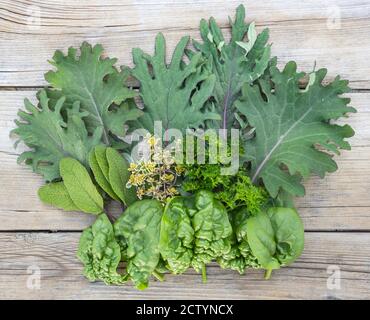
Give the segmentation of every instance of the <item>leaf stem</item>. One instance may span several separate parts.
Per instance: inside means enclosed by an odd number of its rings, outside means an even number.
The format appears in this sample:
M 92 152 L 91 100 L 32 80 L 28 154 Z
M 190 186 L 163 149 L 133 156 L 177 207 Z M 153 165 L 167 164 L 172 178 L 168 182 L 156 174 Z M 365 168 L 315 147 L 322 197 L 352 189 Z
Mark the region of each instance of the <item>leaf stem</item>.
M 205 283 L 207 282 L 207 276 L 206 265 L 204 264 L 202 264 L 202 270 L 201 268 L 202 272 L 202 282 Z
M 163 280 L 164 282 L 164 275 L 156 271 L 152 271 L 154 272 L 152 273 L 154 277 L 158 280 L 162 282 Z
M 267 280 L 270 279 L 272 273 L 272 269 L 267 269 L 265 272 L 264 278 Z
M 105 204 L 104 208 L 104 212 L 107 216 L 109 220 L 113 225 L 114 221 L 115 223 L 116 217 L 110 213 L 108 209 L 107 204 Z

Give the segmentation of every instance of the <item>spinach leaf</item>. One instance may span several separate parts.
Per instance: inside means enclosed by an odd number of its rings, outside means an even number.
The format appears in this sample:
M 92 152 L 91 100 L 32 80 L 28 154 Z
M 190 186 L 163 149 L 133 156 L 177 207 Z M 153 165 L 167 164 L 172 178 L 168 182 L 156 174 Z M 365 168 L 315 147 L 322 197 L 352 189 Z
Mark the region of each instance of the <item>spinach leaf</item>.
M 230 224 L 226 210 L 220 201 L 216 200 L 211 192 L 202 190 L 197 192 L 195 196 L 179 197 L 175 197 L 167 204 L 162 218 L 160 234 L 160 252 L 168 267 L 175 274 L 183 273 L 187 268 L 191 266 L 198 272 L 202 272 L 203 281 L 206 281 L 206 264 L 229 253 L 231 248 L 230 239 L 232 232 L 232 228 Z
M 247 227 L 248 243 L 251 247 L 252 251 L 257 258 L 262 267 L 269 271 L 267 272 L 271 274 L 271 270 L 280 268 L 280 262 L 275 258 L 276 250 L 276 244 L 274 236 L 274 231 L 271 224 L 270 220 L 268 216 L 264 211 L 259 214 L 249 218 L 247 223 Z
M 84 265 L 84 275 L 91 281 L 101 280 L 108 284 L 120 284 L 127 281 L 127 276 L 119 274 L 117 271 L 118 266 L 121 260 L 120 247 L 114 236 L 113 227 L 108 218 L 105 214 L 101 214 L 92 226 L 84 230 L 80 238 L 79 246 L 77 254 L 78 257 Z
M 159 245 L 162 258 L 165 260 L 167 265 L 171 272 L 178 274 L 182 273 L 190 267 L 193 256 L 193 247 L 194 233 L 190 216 L 185 201 L 185 197 L 175 197 L 170 200 L 166 206 L 161 222 L 160 237 L 160 241 Z
M 253 253 L 262 267 L 266 269 L 266 278 L 269 278 L 272 270 L 277 269 L 294 261 L 301 253 L 303 249 L 304 237 L 304 232 L 303 225 L 296 211 L 290 208 L 271 208 L 266 212 L 261 212 L 257 215 L 248 218 L 246 225 L 248 243 Z
M 125 247 L 120 249 L 125 252 L 124 255 L 127 264 L 127 272 L 130 278 L 138 289 L 145 289 L 148 285 L 150 275 L 154 273 L 159 262 L 160 256 L 159 250 L 160 224 L 163 211 L 163 207 L 159 201 L 147 199 L 135 202 L 127 208 L 123 215 L 118 218 L 114 225 L 114 231 L 118 242 Z
M 303 250 L 304 244 L 304 228 L 301 220 L 296 210 L 289 208 L 278 208 L 270 208 L 267 212 L 274 230 L 277 247 L 277 258 L 282 265 L 288 265 L 299 257 Z
M 231 250 L 216 260 L 222 268 L 235 270 L 242 274 L 244 273 L 247 268 L 259 268 L 261 267 L 256 258 L 253 254 L 248 243 L 245 229 L 246 225 L 246 221 L 249 216 L 249 211 L 244 207 L 242 207 L 229 213 L 229 219 L 233 229 L 233 232 L 230 237 Z
M 211 192 L 207 191 L 200 191 L 195 195 L 194 206 L 193 210 L 189 211 L 192 217 L 192 224 L 194 231 L 194 255 L 192 261 L 192 266 L 197 272 L 202 271 L 203 281 L 206 281 L 205 265 L 215 259 L 229 252 L 231 247 L 229 238 L 232 233 L 232 227 L 228 219 L 227 211 L 220 201 L 216 200 Z

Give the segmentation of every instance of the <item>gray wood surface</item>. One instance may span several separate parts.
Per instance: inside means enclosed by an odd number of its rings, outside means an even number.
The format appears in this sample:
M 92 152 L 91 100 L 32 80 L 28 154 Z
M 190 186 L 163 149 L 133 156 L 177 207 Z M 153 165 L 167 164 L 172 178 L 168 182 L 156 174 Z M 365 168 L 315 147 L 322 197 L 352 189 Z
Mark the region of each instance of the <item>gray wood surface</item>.
M 210 299 L 288 299 L 294 298 L 341 299 L 370 298 L 369 288 L 370 284 L 370 235 L 366 233 L 306 233 L 306 243 L 304 252 L 297 262 L 290 267 L 274 271 L 271 280 L 264 280 L 262 270 L 252 270 L 243 276 L 231 271 L 226 271 L 215 265 L 208 266 L 208 284 L 202 284 L 200 275 L 191 270 L 184 275 L 176 276 L 168 275 L 165 282 L 152 281 L 149 288 L 141 292 L 127 285 L 121 286 L 106 286 L 101 283 L 89 283 L 81 274 L 81 265 L 75 256 L 79 233 L 0 233 L 0 253 L 2 257 L 0 279 L 0 298 L 45 299 L 175 299 L 183 298 Z M 39 267 L 41 277 L 40 288 L 30 285 L 27 270 L 35 271 Z M 341 282 L 335 289 L 327 285 L 330 280 L 331 270 L 340 267 Z
M 85 214 L 64 212 L 43 205 L 37 197 L 37 190 L 43 180 L 23 165 L 17 165 L 16 158 L 25 148 L 21 144 L 14 150 L 15 137 L 9 138 L 9 132 L 14 126 L 13 120 L 25 97 L 34 100 L 36 90 L 45 85 L 43 75 L 50 67 L 47 62 L 57 48 L 65 51 L 69 45 L 77 46 L 84 40 L 105 45 L 107 55 L 119 57 L 119 64 L 131 65 L 131 47 L 139 47 L 152 53 L 155 33 L 163 32 L 168 40 L 167 47 L 169 54 L 182 35 L 189 34 L 198 40 L 198 20 L 213 15 L 227 32 L 227 15 L 233 16 L 236 7 L 241 1 L 174 0 L 148 1 L 96 0 L 91 1 L 57 0 L 46 1 L 0 0 L 0 250 L 0 299 L 31 299 L 40 298 L 79 299 L 83 298 L 102 299 L 152 298 L 157 299 L 195 298 L 266 299 L 370 299 L 370 160 L 370 2 L 365 0 L 344 0 L 310 1 L 276 0 L 243 2 L 247 9 L 247 21 L 255 20 L 259 30 L 267 26 L 270 30 L 273 51 L 282 64 L 290 60 L 297 60 L 300 69 L 311 71 L 316 60 L 317 67 L 328 67 L 328 81 L 338 74 L 348 79 L 353 90 L 349 95 L 358 111 L 346 120 L 356 131 L 356 136 L 351 139 L 352 150 L 343 152 L 338 158 L 338 171 L 322 180 L 314 177 L 305 183 L 307 195 L 296 202 L 306 229 L 306 245 L 302 257 L 292 266 L 274 272 L 272 279 L 265 282 L 260 271 L 252 271 L 243 276 L 221 269 L 215 265 L 209 266 L 209 283 L 203 286 L 198 275 L 191 271 L 182 276 L 168 276 L 166 282 L 161 283 L 154 281 L 149 289 L 143 292 L 136 291 L 129 286 L 108 287 L 100 283 L 89 283 L 81 274 L 81 265 L 75 257 L 76 248 L 81 230 L 91 224 L 95 218 Z M 39 268 L 41 275 L 41 289 L 28 289 L 27 283 L 33 268 Z M 330 287 L 330 271 L 340 269 L 340 288 Z M 41 27 L 30 26 L 30 13 L 40 11 Z M 339 12 L 340 26 L 335 18 Z

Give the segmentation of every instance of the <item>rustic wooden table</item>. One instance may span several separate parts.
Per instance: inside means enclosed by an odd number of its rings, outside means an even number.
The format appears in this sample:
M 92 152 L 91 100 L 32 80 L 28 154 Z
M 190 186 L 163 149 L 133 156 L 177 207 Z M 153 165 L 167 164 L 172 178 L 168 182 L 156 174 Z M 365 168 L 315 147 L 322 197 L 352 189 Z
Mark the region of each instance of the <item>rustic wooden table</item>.
M 14 126 L 13 120 L 25 97 L 34 98 L 36 90 L 46 84 L 42 74 L 50 68 L 47 62 L 55 50 L 79 45 L 84 40 L 94 43 L 102 43 L 109 55 L 118 57 L 120 64 L 131 65 L 131 48 L 138 46 L 152 53 L 155 34 L 160 31 L 166 35 L 169 53 L 182 35 L 189 34 L 199 39 L 198 28 L 200 18 L 212 15 L 227 29 L 227 15 L 232 15 L 240 1 L 198 0 L 145 0 L 141 1 L 125 0 L 32 0 L 0 0 L 0 251 L 0 299 L 43 299 L 118 299 L 139 298 L 172 299 L 182 298 L 279 299 L 315 299 L 370 298 L 370 178 L 370 97 L 370 0 L 326 0 L 304 1 L 289 0 L 245 1 L 248 21 L 255 20 L 259 30 L 267 26 L 270 30 L 273 54 L 278 56 L 281 64 L 295 59 L 302 70 L 311 71 L 316 60 L 317 67 L 328 67 L 328 81 L 338 74 L 350 80 L 352 105 L 358 109 L 358 113 L 350 116 L 348 121 L 356 131 L 356 136 L 351 139 L 352 151 L 343 153 L 338 160 L 339 170 L 322 180 L 314 178 L 307 182 L 307 196 L 296 201 L 306 229 L 306 243 L 304 252 L 300 259 L 290 267 L 274 272 L 271 281 L 264 281 L 261 271 L 252 271 L 243 276 L 213 266 L 209 266 L 209 283 L 204 285 L 198 275 L 191 271 L 181 276 L 168 276 L 166 282 L 161 283 L 153 281 L 150 288 L 142 293 L 128 286 L 108 287 L 100 283 L 90 283 L 82 276 L 81 265 L 75 257 L 76 248 L 81 230 L 93 222 L 90 216 L 78 213 L 66 213 L 43 205 L 35 193 L 43 180 L 27 168 L 16 164 L 16 159 L 22 148 L 13 149 L 14 140 L 9 140 L 9 132 Z M 34 280 L 40 273 L 40 289 Z

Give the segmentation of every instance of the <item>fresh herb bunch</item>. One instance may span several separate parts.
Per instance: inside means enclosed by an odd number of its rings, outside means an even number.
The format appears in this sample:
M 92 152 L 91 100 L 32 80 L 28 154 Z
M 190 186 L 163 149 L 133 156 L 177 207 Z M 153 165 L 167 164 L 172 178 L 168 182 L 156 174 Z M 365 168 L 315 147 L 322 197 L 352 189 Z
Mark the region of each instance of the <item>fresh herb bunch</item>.
M 181 188 L 185 191 L 193 193 L 202 190 L 207 190 L 211 191 L 215 194 L 215 198 L 221 201 L 222 204 L 229 210 L 233 210 L 245 206 L 250 214 L 255 214 L 261 211 L 263 207 L 267 204 L 268 199 L 268 194 L 263 187 L 252 184 L 251 180 L 246 169 L 241 167 L 235 175 L 220 175 L 221 164 L 204 164 L 202 165 L 190 165 L 186 167 L 185 178 Z
M 83 43 L 79 50 L 69 47 L 67 56 L 58 50 L 50 63 L 56 68 L 44 75 L 51 88 L 41 90 L 37 95 L 38 102 L 34 105 L 27 100 L 13 131 L 29 149 L 17 158 L 43 176 L 46 183 L 37 193 L 44 203 L 69 211 L 80 211 L 98 216 L 94 224 L 82 233 L 77 256 L 84 265 L 84 274 L 89 280 L 118 285 L 130 280 L 139 289 L 147 288 L 151 275 L 162 281 L 164 272 L 179 274 L 192 267 L 206 279 L 206 265 L 214 260 L 222 267 L 243 273 L 249 268 L 263 268 L 268 279 L 272 271 L 295 261 L 303 251 L 304 229 L 293 202 L 294 196 L 304 196 L 303 181 L 313 173 L 322 177 L 338 168 L 332 156 L 342 149 L 351 149 L 347 139 L 354 134 L 352 127 L 332 122 L 356 110 L 349 106 L 350 99 L 340 96 L 349 90 L 347 81 L 337 78 L 324 86 L 325 68 L 308 73 L 309 82 L 302 88 L 301 84 L 306 74 L 297 71 L 295 62 L 289 62 L 281 71 L 277 66 L 277 58 L 270 58 L 267 29 L 257 35 L 254 23 L 245 23 L 245 11 L 242 5 L 237 8 L 235 20 L 230 19 L 231 39 L 227 44 L 214 18 L 200 23 L 201 42 L 193 42 L 194 50 L 186 49 L 190 37 L 181 38 L 168 65 L 165 55 L 165 39 L 160 33 L 155 39 L 155 54 L 151 56 L 138 49 L 133 50 L 134 69 L 115 67 L 116 59 L 102 58 L 102 46 Z M 162 129 L 239 129 L 242 142 L 240 149 L 240 169 L 233 175 L 222 175 L 223 162 L 219 159 L 214 163 L 180 164 L 170 152 L 153 153 L 146 161 L 133 161 L 126 155 L 130 148 L 126 139 L 133 129 L 145 129 L 153 135 L 155 121 L 162 121 Z M 124 213 L 117 219 L 110 214 L 106 204 L 111 201 L 120 202 Z M 137 93 L 126 85 L 129 75 L 140 81 L 140 89 Z M 139 95 L 144 107 L 139 109 L 133 99 Z M 149 136 L 153 148 L 156 144 L 155 136 Z

